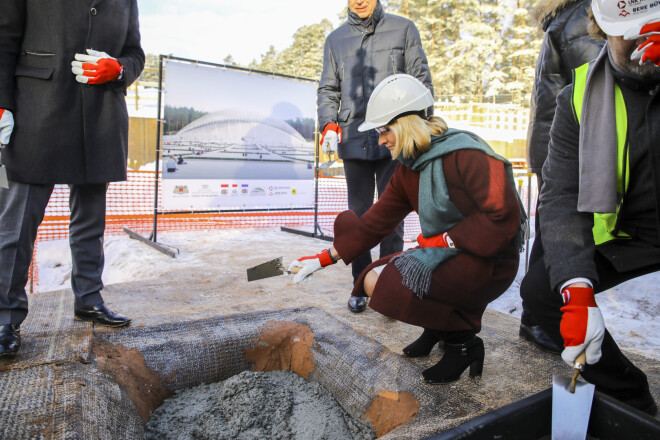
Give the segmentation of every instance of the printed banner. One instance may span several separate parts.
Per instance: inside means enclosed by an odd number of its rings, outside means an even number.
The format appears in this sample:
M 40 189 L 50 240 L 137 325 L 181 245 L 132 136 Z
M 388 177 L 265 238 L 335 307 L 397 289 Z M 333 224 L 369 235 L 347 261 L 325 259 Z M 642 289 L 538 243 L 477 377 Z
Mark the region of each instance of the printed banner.
M 163 69 L 164 120 L 161 169 L 163 179 L 162 208 L 166 210 L 214 210 L 300 208 L 313 206 L 314 153 L 316 83 L 311 81 L 298 80 L 222 67 L 167 59 Z
M 213 210 L 244 209 L 248 207 L 263 207 L 272 206 L 292 208 L 301 207 L 301 201 L 313 201 L 314 195 L 314 188 L 313 181 L 307 180 L 242 180 L 238 181 L 217 179 L 192 179 L 188 180 L 172 179 L 163 179 L 163 200 L 168 199 L 167 209 L 184 210 L 194 210 L 200 207 Z

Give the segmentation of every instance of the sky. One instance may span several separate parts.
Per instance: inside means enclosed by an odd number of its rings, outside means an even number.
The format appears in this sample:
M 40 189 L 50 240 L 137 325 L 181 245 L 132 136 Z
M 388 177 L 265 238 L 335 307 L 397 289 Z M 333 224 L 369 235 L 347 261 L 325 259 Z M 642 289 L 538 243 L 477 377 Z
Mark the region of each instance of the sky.
M 347 6 L 347 0 L 329 0 L 310 2 L 290 0 L 253 0 L 244 2 L 233 0 L 137 0 L 140 16 L 140 27 L 143 48 L 146 53 L 170 55 L 204 61 L 220 63 L 227 55 L 231 55 L 239 64 L 247 65 L 255 58 L 258 62 L 272 44 L 278 52 L 288 47 L 293 41 L 293 35 L 300 27 L 318 23 L 325 18 L 331 21 L 335 27 L 340 24 L 338 16 Z

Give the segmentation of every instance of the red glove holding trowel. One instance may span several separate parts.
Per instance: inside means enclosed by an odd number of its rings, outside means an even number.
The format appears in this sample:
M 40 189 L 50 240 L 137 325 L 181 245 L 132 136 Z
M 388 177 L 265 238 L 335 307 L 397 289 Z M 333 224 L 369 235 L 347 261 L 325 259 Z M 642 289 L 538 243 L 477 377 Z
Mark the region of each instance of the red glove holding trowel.
M 648 60 L 659 66 L 660 66 L 660 21 L 656 21 L 656 22 L 645 24 L 639 30 L 633 29 L 624 34 L 624 38 L 628 40 L 636 39 L 642 37 L 647 37 L 646 41 L 639 45 L 635 51 L 631 55 L 631 60 L 640 59 L 639 64 L 641 65 Z
M 593 287 L 577 287 L 573 284 L 564 288 L 561 293 L 564 305 L 561 309 L 563 313 L 560 325 L 560 331 L 563 338 L 565 348 L 562 353 L 562 357 L 570 366 L 574 366 L 576 358 L 584 351 L 587 364 L 593 364 L 599 361 L 602 355 L 601 346 L 605 333 L 604 321 L 600 310 L 595 301 Z
M 336 151 L 338 147 L 338 143 L 341 143 L 342 137 L 342 131 L 340 127 L 336 124 L 332 123 L 325 124 L 325 126 L 320 139 L 320 144 L 322 151 L 331 156 Z
M 287 268 L 290 273 L 294 267 L 299 267 L 301 268 L 294 277 L 294 283 L 298 284 L 300 282 L 306 279 L 309 280 L 313 272 L 317 271 L 325 267 L 336 263 L 338 259 L 332 258 L 331 249 L 327 249 L 314 256 L 310 256 L 302 257 L 295 261 Z

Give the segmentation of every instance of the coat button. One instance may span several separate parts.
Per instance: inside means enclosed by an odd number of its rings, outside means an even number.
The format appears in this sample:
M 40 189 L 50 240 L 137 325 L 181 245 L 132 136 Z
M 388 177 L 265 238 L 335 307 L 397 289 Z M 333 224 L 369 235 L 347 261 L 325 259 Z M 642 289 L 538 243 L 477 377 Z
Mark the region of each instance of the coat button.
M 92 8 L 91 7 L 90 12 L 94 17 L 97 13 L 97 12 L 96 8 Z

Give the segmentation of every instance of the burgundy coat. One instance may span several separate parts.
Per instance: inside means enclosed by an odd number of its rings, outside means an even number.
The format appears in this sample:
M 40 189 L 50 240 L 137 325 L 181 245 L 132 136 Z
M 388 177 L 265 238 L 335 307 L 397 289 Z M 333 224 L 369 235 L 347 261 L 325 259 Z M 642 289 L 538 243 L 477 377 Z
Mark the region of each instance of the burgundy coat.
M 447 232 L 456 246 L 465 251 L 439 265 L 433 272 L 429 293 L 421 300 L 402 283 L 402 278 L 394 264 L 388 262 L 394 254 L 376 261 L 365 269 L 352 292 L 353 296 L 366 296 L 362 286 L 364 277 L 371 268 L 387 263 L 377 282 L 369 306 L 375 310 L 400 321 L 430 329 L 456 331 L 481 329 L 481 317 L 488 303 L 500 296 L 512 283 L 518 270 L 519 254 L 514 240 L 520 225 L 520 209 L 515 191 L 508 182 L 503 163 L 476 150 L 458 150 L 443 157 L 443 168 L 450 199 L 465 217 Z M 341 212 L 335 220 L 334 245 L 346 265 L 376 245 L 386 236 L 412 211 L 418 211 L 419 173 L 399 164 L 385 191 L 377 202 L 361 218 L 351 211 Z

